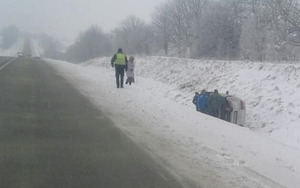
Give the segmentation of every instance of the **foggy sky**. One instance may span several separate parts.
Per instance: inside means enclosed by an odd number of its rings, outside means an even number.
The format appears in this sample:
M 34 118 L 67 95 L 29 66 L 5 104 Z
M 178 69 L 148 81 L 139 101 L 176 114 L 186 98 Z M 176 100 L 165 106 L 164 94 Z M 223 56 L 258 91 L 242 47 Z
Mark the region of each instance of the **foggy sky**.
M 12 25 L 16 25 L 20 30 L 35 33 L 39 33 L 44 32 L 58 38 L 66 38 L 69 40 L 73 40 L 81 32 L 86 30 L 90 26 L 95 24 L 100 26 L 106 33 L 117 27 L 120 22 L 130 15 L 134 15 L 147 22 L 151 21 L 151 15 L 156 7 L 167 0 L 0 0 L 0 29 L 6 26 Z

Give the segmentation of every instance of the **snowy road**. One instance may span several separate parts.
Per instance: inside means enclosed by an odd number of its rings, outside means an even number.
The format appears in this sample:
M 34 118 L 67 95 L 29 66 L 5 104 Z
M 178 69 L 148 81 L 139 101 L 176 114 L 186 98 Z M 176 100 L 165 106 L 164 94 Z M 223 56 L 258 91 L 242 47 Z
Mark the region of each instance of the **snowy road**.
M 0 187 L 11 188 L 20 187 L 41 188 L 51 188 L 55 187 L 72 188 L 94 187 L 151 188 L 155 187 L 170 188 L 183 187 L 190 184 L 186 182 L 181 183 L 161 166 L 148 156 L 119 130 L 113 124 L 108 118 L 60 76 L 44 62 L 30 58 L 19 58 L 0 71 L 0 167 Z

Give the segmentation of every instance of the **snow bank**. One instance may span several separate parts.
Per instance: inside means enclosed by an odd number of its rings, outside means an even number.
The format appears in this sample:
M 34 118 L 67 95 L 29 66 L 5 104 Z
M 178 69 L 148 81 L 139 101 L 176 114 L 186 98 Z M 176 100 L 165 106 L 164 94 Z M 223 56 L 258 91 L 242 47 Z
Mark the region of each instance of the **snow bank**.
M 219 61 L 197 60 L 163 57 L 137 57 L 136 67 L 137 81 L 140 77 L 149 78 L 160 81 L 166 85 L 161 91 L 165 96 L 178 103 L 193 108 L 191 101 L 195 91 L 200 91 L 203 89 L 212 90 L 217 89 L 224 94 L 227 91 L 245 100 L 247 113 L 246 120 L 246 126 L 255 131 L 269 134 L 275 138 L 287 144 L 300 148 L 300 65 L 289 63 L 264 63 L 252 62 L 230 61 Z M 87 65 L 99 66 L 109 68 L 109 58 L 102 58 L 100 59 L 92 60 L 85 63 Z
M 160 163 L 180 177 L 187 177 L 202 187 L 220 187 L 224 188 L 245 187 L 287 187 L 296 188 L 300 183 L 300 149 L 290 147 L 281 142 L 292 143 L 292 140 L 281 140 L 277 142 L 272 139 L 276 132 L 283 137 L 284 133 L 291 134 L 282 127 L 291 127 L 292 116 L 285 120 L 288 124 L 280 124 L 276 121 L 269 125 L 267 121 L 276 120 L 278 112 L 270 110 L 263 105 L 271 103 L 270 106 L 277 109 L 277 98 L 280 97 L 284 101 L 278 104 L 284 107 L 288 102 L 282 93 L 276 92 L 278 89 L 273 90 L 273 84 L 279 87 L 287 87 L 297 93 L 297 87 L 292 87 L 297 81 L 288 80 L 281 67 L 292 67 L 292 70 L 298 70 L 297 65 L 278 65 L 254 63 L 190 60 L 174 58 L 155 57 L 137 58 L 136 69 L 136 83 L 132 86 L 127 86 L 123 89 L 115 89 L 114 71 L 110 66 L 110 58 L 103 58 L 90 61 L 80 65 L 76 65 L 60 61 L 47 60 L 54 68 L 80 91 L 91 100 L 93 104 L 107 114 L 114 122 L 122 130 Z M 257 131 L 267 132 L 272 129 L 272 137 L 265 134 L 258 134 L 254 131 L 197 112 L 191 102 L 194 91 L 203 88 L 210 90 L 216 88 L 224 92 L 228 90 L 246 100 L 248 111 L 248 126 Z M 261 126 L 260 121 L 266 122 L 265 127 Z M 296 79 L 296 75 L 288 74 L 292 77 Z M 294 106 L 298 105 L 294 97 Z M 289 107 L 297 113 L 295 108 Z M 278 75 L 273 80 L 274 74 Z M 298 136 L 294 135 L 294 139 Z

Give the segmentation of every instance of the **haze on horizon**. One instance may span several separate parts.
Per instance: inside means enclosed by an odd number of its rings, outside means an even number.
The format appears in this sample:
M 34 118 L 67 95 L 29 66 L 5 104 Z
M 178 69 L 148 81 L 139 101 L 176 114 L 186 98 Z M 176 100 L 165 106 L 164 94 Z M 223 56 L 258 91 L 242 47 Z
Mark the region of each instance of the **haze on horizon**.
M 120 22 L 130 15 L 135 15 L 146 22 L 150 22 L 152 13 L 157 6 L 166 1 L 167 0 L 132 0 L 128 1 L 116 0 L 0 0 L 0 29 L 10 25 L 15 25 L 22 31 L 33 33 L 46 33 L 59 39 L 74 40 L 80 32 L 85 30 L 92 25 L 97 25 L 101 27 L 104 32 L 108 32 L 117 27 Z

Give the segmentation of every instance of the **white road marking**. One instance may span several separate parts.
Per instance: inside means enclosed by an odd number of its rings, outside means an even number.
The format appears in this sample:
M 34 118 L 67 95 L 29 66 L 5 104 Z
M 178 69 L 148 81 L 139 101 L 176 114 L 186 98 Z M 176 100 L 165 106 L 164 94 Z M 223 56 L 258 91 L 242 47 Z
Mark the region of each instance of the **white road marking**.
M 7 62 L 7 63 L 0 67 L 0 71 L 6 67 L 7 65 L 15 60 L 15 58 L 11 60 Z

